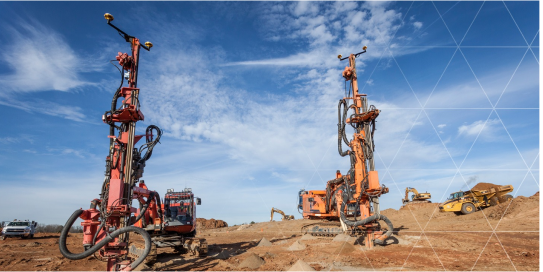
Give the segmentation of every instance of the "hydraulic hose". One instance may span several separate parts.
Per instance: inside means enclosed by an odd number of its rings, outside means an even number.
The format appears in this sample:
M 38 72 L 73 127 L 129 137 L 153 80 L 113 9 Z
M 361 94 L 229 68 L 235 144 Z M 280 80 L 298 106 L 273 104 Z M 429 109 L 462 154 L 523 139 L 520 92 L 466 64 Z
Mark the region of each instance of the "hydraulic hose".
M 126 270 L 130 270 L 136 267 L 141 264 L 150 252 L 151 248 L 151 238 L 148 233 L 144 230 L 140 228 L 129 226 L 119 229 L 109 234 L 103 239 L 87 250 L 81 253 L 73 253 L 69 251 L 66 245 L 67 236 L 69 231 L 74 223 L 84 211 L 80 209 L 74 212 L 68 220 L 64 226 L 61 232 L 59 242 L 59 248 L 62 255 L 67 258 L 71 260 L 77 260 L 85 258 L 90 256 L 111 241 L 122 234 L 130 232 L 135 232 L 139 234 L 144 238 L 145 244 L 145 248 L 142 255 L 140 256 L 133 262 L 124 269 Z
M 341 220 L 348 226 L 355 227 L 367 224 L 373 221 L 381 220 L 385 222 L 386 223 L 388 227 L 388 231 L 384 234 L 381 236 L 374 239 L 374 243 L 378 244 L 383 245 L 385 240 L 392 235 L 393 231 L 393 225 L 391 221 L 385 216 L 381 214 L 375 214 L 359 221 L 352 221 L 347 219 L 344 213 L 346 203 L 347 202 L 343 201 L 341 206 L 340 213 Z
M 135 223 L 139 221 L 144 215 L 150 203 L 155 197 L 156 192 L 151 192 L 146 202 L 143 206 L 141 210 L 140 208 L 140 212 L 139 214 L 136 218 L 134 222 Z

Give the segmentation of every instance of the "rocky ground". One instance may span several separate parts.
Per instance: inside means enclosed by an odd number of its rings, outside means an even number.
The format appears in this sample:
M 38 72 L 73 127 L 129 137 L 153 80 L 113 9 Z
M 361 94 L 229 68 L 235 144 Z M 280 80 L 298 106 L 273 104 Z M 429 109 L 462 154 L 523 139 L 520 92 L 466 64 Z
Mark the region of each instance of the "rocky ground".
M 387 241 L 388 245 L 368 250 L 352 238 L 319 238 L 301 234 L 300 229 L 303 225 L 315 222 L 308 220 L 296 220 L 281 222 L 264 222 L 251 225 L 235 226 L 200 230 L 198 236 L 208 239 L 209 253 L 206 258 L 177 253 L 168 248 L 158 249 L 158 261 L 151 269 L 160 271 L 169 270 L 218 270 L 222 271 L 277 270 L 294 270 L 298 271 L 317 270 L 482 270 L 486 271 L 539 270 L 539 194 L 529 197 L 517 197 L 510 204 L 506 203 L 467 215 L 458 216 L 451 213 L 439 213 L 436 204 L 412 204 L 397 210 L 390 209 L 382 211 L 394 224 L 395 235 Z M 105 269 L 105 264 L 93 258 L 72 261 L 62 257 L 58 249 L 58 234 L 39 234 L 33 240 L 9 239 L 0 242 L 0 267 L 4 270 L 80 270 L 92 271 Z M 81 234 L 72 234 L 68 241 L 73 252 L 81 252 Z

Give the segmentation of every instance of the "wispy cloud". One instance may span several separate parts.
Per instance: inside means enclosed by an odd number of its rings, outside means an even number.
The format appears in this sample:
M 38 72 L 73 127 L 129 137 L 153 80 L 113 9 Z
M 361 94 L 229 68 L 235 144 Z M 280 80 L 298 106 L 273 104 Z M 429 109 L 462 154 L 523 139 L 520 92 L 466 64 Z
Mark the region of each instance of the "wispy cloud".
M 32 96 L 31 92 L 56 91 L 65 92 L 90 85 L 100 87 L 102 83 L 96 84 L 82 79 L 82 73 L 100 71 L 103 66 L 96 63 L 96 59 L 92 60 L 75 52 L 66 41 L 62 35 L 34 20 L 27 22 L 20 20 L 17 26 L 3 26 L 4 33 L 10 42 L 6 43 L 4 49 L 0 54 L 0 61 L 5 62 L 9 68 L 10 72 L 0 75 L 0 83 L 2 87 L 0 91 L 0 105 L 14 108 L 30 112 L 59 117 L 80 122 L 86 122 L 82 109 L 77 106 L 65 105 Z
M 74 51 L 60 34 L 46 27 L 35 21 L 31 23 L 20 23 L 17 27 L 3 26 L 5 32 L 9 34 L 11 43 L 6 44 L 0 54 L 1 60 L 5 62 L 12 70 L 11 74 L 0 76 L 0 83 L 3 85 L 2 92 L 25 92 L 54 90 L 59 91 L 67 91 L 71 89 L 85 85 L 92 84 L 80 78 L 80 72 L 96 71 L 98 68 Z
M 16 108 L 24 111 L 32 113 L 36 113 L 59 117 L 74 121 L 81 122 L 88 122 L 85 115 L 80 107 L 74 106 L 62 105 L 58 103 L 36 98 L 31 98 L 24 100 L 20 100 L 15 96 L 11 94 L 4 94 L 0 93 L 0 105 Z
M 371 50 L 364 59 L 367 60 L 380 57 L 388 45 L 395 47 L 392 38 L 399 28 L 403 26 L 402 13 L 391 8 L 389 2 L 367 2 L 360 4 L 356 2 L 336 2 L 332 3 L 316 2 L 308 2 L 282 3 L 264 3 L 262 9 L 262 28 L 267 39 L 271 41 L 290 41 L 294 40 L 307 42 L 306 52 L 297 52 L 281 57 L 231 62 L 224 64 L 228 66 L 268 65 L 273 66 L 299 66 L 324 67 L 333 65 L 338 60 L 334 58 L 340 53 L 345 54 L 353 52 L 357 50 L 361 51 L 362 45 L 369 45 Z M 415 49 L 395 48 L 395 56 L 421 51 L 421 49 Z M 417 22 L 421 27 L 422 22 Z M 385 58 L 390 57 L 386 53 Z
M 479 138 L 484 140 L 489 141 L 497 139 L 498 134 L 496 133 L 501 126 L 500 120 L 496 119 L 492 119 L 488 120 L 479 120 L 472 123 L 463 125 L 458 128 L 458 135 L 461 136 L 474 137 L 479 136 Z

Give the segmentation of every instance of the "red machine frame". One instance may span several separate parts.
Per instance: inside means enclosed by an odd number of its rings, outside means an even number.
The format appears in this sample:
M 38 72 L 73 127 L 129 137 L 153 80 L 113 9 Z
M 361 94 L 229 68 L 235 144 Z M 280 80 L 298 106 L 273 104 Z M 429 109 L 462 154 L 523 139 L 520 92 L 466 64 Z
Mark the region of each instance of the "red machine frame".
M 114 270 L 129 271 L 140 265 L 151 250 L 151 239 L 149 234 L 144 230 L 131 225 L 140 220 L 143 214 L 150 214 L 154 219 L 154 225 L 161 229 L 162 220 L 159 195 L 154 191 L 149 190 L 143 180 L 138 180 L 142 175 L 146 160 L 150 158 L 154 146 L 158 141 L 162 133 L 158 127 L 149 125 L 145 135 L 135 135 L 136 122 L 145 119 L 139 104 L 139 89 L 137 85 L 140 49 L 150 50 L 152 43 L 148 42 L 141 44 L 138 38 L 129 35 L 112 24 L 113 16 L 106 13 L 104 16 L 110 26 L 117 30 L 131 46 L 131 54 L 119 53 L 116 59 L 122 68 L 121 74 L 124 78 L 124 70 L 128 71 L 128 87 L 122 87 L 124 79 L 114 96 L 111 109 L 103 115 L 102 120 L 110 126 L 110 143 L 109 154 L 106 159 L 106 173 L 100 198 L 92 200 L 90 209 L 85 210 L 79 209 L 74 212 L 62 230 L 59 245 L 61 253 L 67 258 L 75 260 L 98 254 L 100 259 L 107 260 L 107 271 Z M 77 218 L 83 219 L 82 225 L 84 230 L 83 243 L 85 252 L 77 254 L 71 253 L 66 247 L 66 235 Z M 145 242 L 145 248 L 138 258 L 132 262 L 128 256 L 129 232 L 141 234 Z M 142 211 L 132 207 L 132 202 L 135 198 L 144 205 Z M 135 144 L 144 137 L 148 141 L 138 149 L 134 148 Z M 123 99 L 120 107 L 116 108 L 119 97 Z M 138 214 L 134 221 L 133 212 Z M 146 155 L 141 154 L 143 150 L 147 150 Z M 153 131 L 158 132 L 154 139 Z M 120 132 L 115 136 L 115 130 Z

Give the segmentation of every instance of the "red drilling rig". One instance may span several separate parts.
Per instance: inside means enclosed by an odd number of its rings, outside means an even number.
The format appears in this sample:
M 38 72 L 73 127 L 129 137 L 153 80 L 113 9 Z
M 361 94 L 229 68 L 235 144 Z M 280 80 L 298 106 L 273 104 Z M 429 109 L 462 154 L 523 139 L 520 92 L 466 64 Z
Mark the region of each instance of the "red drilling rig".
M 159 232 L 163 225 L 163 220 L 160 197 L 157 192 L 148 190 L 141 178 L 146 161 L 151 157 L 154 146 L 159 142 L 162 132 L 157 126 L 151 125 L 147 127 L 145 135 L 135 135 L 136 122 L 144 120 L 144 116 L 140 109 L 139 94 L 140 90 L 137 86 L 140 50 L 142 48 L 149 51 L 153 45 L 149 41 L 142 45 L 137 37 L 129 35 L 112 24 L 113 16 L 107 13 L 104 16 L 108 24 L 118 32 L 131 47 L 130 54 L 120 52 L 116 58 L 121 67 L 121 84 L 114 95 L 110 110 L 103 115 L 102 120 L 110 126 L 110 139 L 109 154 L 106 159 L 106 167 L 105 176 L 99 199 L 92 200 L 89 210 L 77 209 L 65 224 L 60 236 L 59 247 L 62 255 L 69 259 L 76 260 L 85 258 L 93 255 L 97 258 L 107 262 L 107 271 L 130 271 L 143 262 L 151 250 L 152 244 L 151 236 L 146 230 L 132 225 L 137 222 L 146 214 L 152 214 L 155 221 L 151 223 Z M 81 253 L 71 253 L 66 246 L 66 241 L 70 228 L 79 217 L 83 220 L 81 224 L 84 230 L 83 243 L 85 251 Z M 131 232 L 134 238 L 139 237 L 135 233 L 139 234 L 143 238 L 144 246 L 143 250 L 135 257 L 129 254 L 129 243 L 131 243 Z M 142 205 L 142 210 L 132 207 L 132 200 L 138 200 Z M 145 137 L 146 142 L 136 149 L 135 144 Z M 123 87 L 125 77 L 128 81 L 128 87 Z M 118 99 L 123 100 L 118 108 Z M 139 214 L 134 218 L 135 213 Z
M 350 170 L 344 175 L 337 171 L 336 178 L 327 182 L 326 190 L 314 190 L 306 191 L 302 189 L 299 193 L 299 209 L 303 210 L 303 218 L 316 219 L 322 219 L 330 221 L 310 224 L 302 227 L 302 231 L 313 235 L 332 236 L 342 233 L 365 236 L 364 244 L 368 248 L 372 248 L 374 244 L 384 244 L 385 239 L 390 237 L 393 231 L 393 226 L 390 220 L 379 212 L 379 197 L 383 194 L 388 193 L 388 187 L 380 185 L 377 172 L 374 168 L 373 152 L 374 148 L 373 136 L 375 128 L 375 120 L 381 112 L 372 105 L 368 107 L 366 94 L 359 94 L 355 61 L 357 57 L 366 52 L 365 45 L 363 51 L 344 58 L 339 54 L 338 58 L 342 61 L 348 59 L 349 63 L 342 74 L 346 81 L 350 81 L 348 95 L 339 101 L 338 108 L 338 150 L 341 157 L 350 156 Z M 352 141 L 347 140 L 345 129 L 347 123 L 355 130 Z M 388 228 L 387 232 L 382 231 L 378 220 L 384 221 Z M 349 146 L 350 150 L 342 151 L 342 141 Z M 347 100 L 352 100 L 352 104 L 348 104 Z M 350 110 L 352 114 L 347 117 Z

